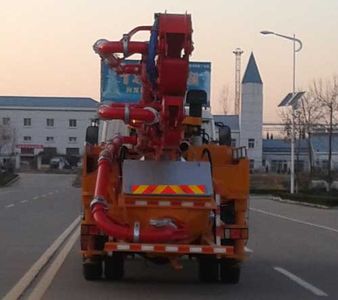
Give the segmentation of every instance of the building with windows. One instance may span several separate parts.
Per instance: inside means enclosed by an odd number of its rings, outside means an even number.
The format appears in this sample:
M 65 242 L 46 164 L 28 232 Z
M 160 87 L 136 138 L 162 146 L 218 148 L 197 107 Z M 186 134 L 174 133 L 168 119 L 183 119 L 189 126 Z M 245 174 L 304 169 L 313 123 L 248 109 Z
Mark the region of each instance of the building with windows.
M 265 171 L 269 172 L 284 173 L 289 173 L 290 169 L 291 147 L 290 141 L 283 139 L 263 139 L 263 164 Z M 295 140 L 295 170 L 299 172 L 305 171 L 309 171 L 310 167 L 309 160 L 309 147 L 308 140 L 303 139 L 301 140 Z
M 50 156 L 55 155 L 78 156 L 82 155 L 82 150 L 85 138 L 86 127 L 90 124 L 90 120 L 96 118 L 97 102 L 91 98 L 69 97 L 30 97 L 0 96 L 0 126 L 11 129 L 12 135 L 7 139 L 7 144 L 15 145 L 15 151 L 22 160 L 30 160 L 40 153 L 46 153 Z M 13 151 L 13 147 L 2 147 L 1 155 L 8 155 Z

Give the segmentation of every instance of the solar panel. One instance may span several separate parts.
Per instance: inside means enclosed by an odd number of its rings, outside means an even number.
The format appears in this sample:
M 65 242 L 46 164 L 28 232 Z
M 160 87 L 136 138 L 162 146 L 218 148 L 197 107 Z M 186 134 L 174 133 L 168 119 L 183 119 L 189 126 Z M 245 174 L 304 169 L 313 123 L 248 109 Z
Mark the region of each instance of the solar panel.
M 293 95 L 293 93 L 288 93 L 278 106 L 279 107 L 287 106 L 288 104 L 288 103 L 292 97 Z
M 306 93 L 303 91 L 301 92 L 297 92 L 289 102 L 289 105 L 294 106 L 296 106 L 298 102 L 298 100 Z
M 281 102 L 278 106 L 279 107 L 292 106 L 296 107 L 297 105 L 298 100 L 306 93 L 303 91 L 299 92 L 293 93 L 288 93 L 287 95 Z

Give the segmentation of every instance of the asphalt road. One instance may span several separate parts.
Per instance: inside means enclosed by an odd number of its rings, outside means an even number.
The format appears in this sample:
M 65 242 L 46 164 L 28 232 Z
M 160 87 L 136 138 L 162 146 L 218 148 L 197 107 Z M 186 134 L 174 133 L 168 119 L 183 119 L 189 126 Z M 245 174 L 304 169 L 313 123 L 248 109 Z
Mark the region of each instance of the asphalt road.
M 252 198 L 250 204 L 249 220 L 250 224 L 250 239 L 248 247 L 252 252 L 249 259 L 243 264 L 241 280 L 238 285 L 202 284 L 197 281 L 197 262 L 184 260 L 184 269 L 178 273 L 167 265 L 158 266 L 139 259 L 127 261 L 125 281 L 117 282 L 108 282 L 104 280 L 93 282 L 85 281 L 82 276 L 81 260 L 78 241 L 74 246 L 42 299 L 207 299 L 316 299 L 320 298 L 338 299 L 338 209 L 320 209 L 276 202 L 262 198 Z M 0 224 L 1 228 L 0 261 L 0 298 L 13 285 L 44 251 L 78 215 L 80 210 L 79 199 L 79 190 L 70 186 L 70 177 L 62 175 L 24 175 L 21 181 L 14 186 L 0 191 Z
M 20 175 L 20 180 L 8 187 L 0 188 L 0 282 L 0 299 L 7 293 L 50 245 L 80 213 L 80 196 L 79 189 L 73 188 L 71 184 L 74 177 L 70 175 L 42 174 L 30 174 L 24 173 Z
M 250 240 L 248 247 L 253 251 L 248 261 L 243 264 L 241 282 L 237 285 L 207 284 L 200 284 L 197 279 L 197 262 L 184 260 L 184 269 L 180 272 L 176 272 L 168 266 L 159 266 L 139 260 L 128 261 L 126 268 L 126 279 L 121 282 L 109 282 L 105 281 L 87 282 L 82 277 L 78 242 L 74 247 L 45 295 L 43 299 L 218 299 L 316 299 L 320 298 L 333 299 L 338 299 L 338 210 L 328 210 L 281 203 L 261 198 L 251 199 L 250 222 Z

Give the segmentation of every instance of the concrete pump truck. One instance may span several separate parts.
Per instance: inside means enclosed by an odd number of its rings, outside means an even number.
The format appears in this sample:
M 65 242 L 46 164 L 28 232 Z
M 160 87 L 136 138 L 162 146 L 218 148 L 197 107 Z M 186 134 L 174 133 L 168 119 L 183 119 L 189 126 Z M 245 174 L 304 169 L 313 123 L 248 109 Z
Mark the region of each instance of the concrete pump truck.
M 94 125 L 87 127 L 85 152 L 83 162 L 83 185 L 82 189 L 83 217 L 81 225 L 81 251 L 83 259 L 83 274 L 88 281 L 103 278 L 110 280 L 121 280 L 124 275 L 124 260 L 137 255 L 154 262 L 167 262 L 177 269 L 181 267 L 180 260 L 185 255 L 198 263 L 198 278 L 204 282 L 238 283 L 240 276 L 240 264 L 246 257 L 244 248 L 248 238 L 247 214 L 249 183 L 249 166 L 245 148 L 232 148 L 229 128 L 219 123 L 219 137 L 210 137 L 203 128 L 202 112 L 207 98 L 206 92 L 202 90 L 187 90 L 189 58 L 193 51 L 191 15 L 187 14 L 162 14 L 158 13 L 152 26 L 138 26 L 117 41 L 99 40 L 94 44 L 94 50 L 107 65 L 119 74 L 132 74 L 138 77 L 143 85 L 141 99 L 138 103 L 130 104 L 113 102 L 100 104 L 97 114 L 101 120 L 121 120 L 129 127 L 129 134 L 111 136 L 98 143 L 98 127 Z M 144 42 L 133 41 L 133 35 L 141 31 L 149 32 L 150 39 Z M 125 63 L 125 59 L 137 53 L 142 57 L 138 63 Z

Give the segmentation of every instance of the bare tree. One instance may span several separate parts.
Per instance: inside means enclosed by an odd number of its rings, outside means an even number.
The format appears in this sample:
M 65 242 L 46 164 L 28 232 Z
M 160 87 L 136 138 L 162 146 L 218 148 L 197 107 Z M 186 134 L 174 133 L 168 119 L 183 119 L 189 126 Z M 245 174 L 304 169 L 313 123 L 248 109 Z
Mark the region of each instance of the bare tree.
M 301 98 L 298 110 L 300 113 L 300 119 L 298 123 L 303 124 L 301 129 L 303 137 L 307 137 L 308 149 L 309 160 L 310 166 L 310 173 L 312 174 L 314 165 L 313 161 L 312 142 L 312 135 L 314 128 L 320 121 L 322 111 L 321 107 L 317 101 L 312 89 L 310 88 L 308 92 Z
M 332 79 L 328 80 L 324 82 L 320 79 L 318 80 L 314 80 L 312 86 L 312 90 L 315 98 L 318 103 L 322 108 L 321 121 L 325 123 L 328 135 L 329 140 L 328 159 L 328 167 L 327 174 L 329 183 L 333 182 L 332 181 L 332 143 L 334 127 L 338 126 L 337 125 L 338 103 L 338 81 L 337 76 L 333 76 Z
M 230 94 L 229 90 L 229 86 L 223 85 L 219 96 L 219 100 L 218 100 L 220 105 L 222 114 L 226 115 L 229 114 L 229 94 Z
M 313 158 L 312 143 L 312 134 L 315 128 L 321 121 L 323 110 L 317 99 L 312 86 L 310 86 L 308 92 L 299 100 L 298 104 L 294 108 L 293 113 L 291 108 L 287 109 L 280 112 L 280 116 L 285 126 L 286 137 L 290 138 L 291 134 L 292 120 L 292 112 L 294 115 L 295 133 L 296 145 L 298 146 L 296 149 L 298 157 L 299 155 L 300 139 L 307 138 L 308 158 L 309 157 L 310 172 L 312 175 L 314 164 Z
M 0 157 L 3 156 L 12 156 L 15 152 L 15 146 L 16 142 L 15 133 L 15 129 L 8 125 L 0 125 Z

